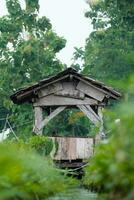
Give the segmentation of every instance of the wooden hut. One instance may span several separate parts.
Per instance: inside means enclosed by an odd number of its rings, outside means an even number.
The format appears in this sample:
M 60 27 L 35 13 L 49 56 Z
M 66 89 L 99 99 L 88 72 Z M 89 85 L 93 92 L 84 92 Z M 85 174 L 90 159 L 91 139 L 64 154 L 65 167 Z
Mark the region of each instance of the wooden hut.
M 69 160 L 73 161 L 78 160 L 82 160 L 90 157 L 93 153 L 93 146 L 94 142 L 98 141 L 103 133 L 103 114 L 102 110 L 107 104 L 110 99 L 118 100 L 121 96 L 119 92 L 116 91 L 112 88 L 107 86 L 100 82 L 88 77 L 86 77 L 80 74 L 73 68 L 69 68 L 53 76 L 40 81 L 36 84 L 19 90 L 11 96 L 11 100 L 16 104 L 29 103 L 33 105 L 34 111 L 34 118 L 35 118 L 33 130 L 38 135 L 42 135 L 43 128 L 49 123 L 49 121 L 65 109 L 75 107 L 81 110 L 89 119 L 92 123 L 96 125 L 100 124 L 100 131 L 96 137 L 95 141 L 91 138 L 57 137 L 52 137 L 52 139 L 57 141 L 59 145 L 58 151 L 53 159 L 58 160 Z M 43 110 L 47 109 L 51 108 L 52 112 L 43 120 Z

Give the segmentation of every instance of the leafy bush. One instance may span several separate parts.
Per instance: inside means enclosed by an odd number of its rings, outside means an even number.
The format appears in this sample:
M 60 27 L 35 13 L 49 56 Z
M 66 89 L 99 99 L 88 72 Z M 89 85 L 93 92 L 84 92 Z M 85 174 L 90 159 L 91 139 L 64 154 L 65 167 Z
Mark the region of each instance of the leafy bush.
M 36 150 L 39 154 L 47 156 L 48 155 L 49 155 L 53 148 L 53 143 L 52 139 L 48 138 L 44 136 L 34 136 L 29 139 L 28 144 L 31 148 Z
M 35 135 L 35 136 L 30 137 L 26 140 L 20 139 L 20 137 L 18 141 L 17 141 L 14 139 L 8 139 L 4 142 L 10 144 L 15 144 L 20 148 L 28 149 L 29 151 L 32 150 L 43 156 L 47 156 L 50 155 L 51 152 L 55 150 L 55 152 L 54 152 L 55 154 L 58 148 L 58 144 L 52 140 L 52 139 L 45 136 L 39 136 Z
M 0 144 L 0 198 L 1 200 L 14 199 L 22 199 L 29 200 L 40 199 L 45 199 L 58 193 L 63 192 L 69 188 L 73 188 L 71 187 L 74 186 L 74 180 L 63 175 L 61 175 L 59 171 L 52 166 L 52 164 L 37 154 L 33 152 L 28 150 L 24 150 L 24 148 L 18 148 L 18 146 L 14 144 Z
M 112 123 L 112 127 L 110 124 L 112 134 L 111 138 L 106 142 L 108 143 L 103 143 L 98 146 L 96 150 L 96 154 L 95 155 L 90 162 L 90 165 L 86 168 L 85 172 L 84 183 L 88 188 L 92 187 L 102 193 L 105 193 L 107 199 L 130 200 L 134 199 L 134 112 L 133 107 L 134 109 L 134 103 L 129 103 L 121 105 L 117 109 L 116 114 L 111 116 L 117 117 L 114 119 L 120 119 L 120 122 L 116 123 Z

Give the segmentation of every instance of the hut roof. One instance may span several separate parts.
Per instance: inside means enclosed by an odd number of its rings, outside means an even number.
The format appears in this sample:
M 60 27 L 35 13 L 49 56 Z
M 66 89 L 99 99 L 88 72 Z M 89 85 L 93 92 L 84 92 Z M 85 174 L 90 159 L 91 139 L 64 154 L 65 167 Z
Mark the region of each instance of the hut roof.
M 37 97 L 37 92 L 42 88 L 50 85 L 58 81 L 61 81 L 70 76 L 71 76 L 86 83 L 87 84 L 89 84 L 97 88 L 103 92 L 109 97 L 107 98 L 117 99 L 121 97 L 121 94 L 111 87 L 106 86 L 105 84 L 97 80 L 90 78 L 79 73 L 74 69 L 72 68 L 67 68 L 67 69 L 57 74 L 57 75 L 46 78 L 31 86 L 25 87 L 18 90 L 12 95 L 10 97 L 13 102 L 17 104 L 25 103 L 26 102 L 31 102 L 31 99 L 35 97 Z

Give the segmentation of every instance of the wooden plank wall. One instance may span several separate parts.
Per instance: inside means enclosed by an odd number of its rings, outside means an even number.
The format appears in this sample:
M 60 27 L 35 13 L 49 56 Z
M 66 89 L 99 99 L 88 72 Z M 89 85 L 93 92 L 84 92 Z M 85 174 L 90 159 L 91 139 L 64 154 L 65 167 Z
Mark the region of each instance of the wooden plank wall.
M 57 141 L 58 143 L 58 150 L 56 154 L 53 159 L 56 160 L 68 160 L 85 159 L 90 158 L 93 154 L 93 139 L 91 138 L 83 138 L 65 137 L 52 137 L 53 141 Z
M 104 99 L 105 95 L 102 91 L 100 91 L 92 86 L 90 85 L 85 84 L 84 82 L 80 81 L 77 86 L 77 89 L 82 92 L 94 98 L 95 99 L 100 100 L 98 101 L 102 101 Z

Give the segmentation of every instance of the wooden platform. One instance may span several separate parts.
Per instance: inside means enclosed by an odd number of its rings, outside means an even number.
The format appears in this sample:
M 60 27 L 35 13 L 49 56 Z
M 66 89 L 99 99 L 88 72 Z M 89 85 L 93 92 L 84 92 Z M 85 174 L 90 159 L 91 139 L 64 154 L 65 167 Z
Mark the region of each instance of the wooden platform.
M 87 164 L 87 162 L 85 162 L 82 160 L 74 160 L 68 161 L 70 160 L 65 160 L 59 161 L 55 160 L 54 162 L 57 167 L 65 169 L 65 168 L 72 169 L 77 169 L 78 167 L 78 169 L 83 167 L 83 166 Z

